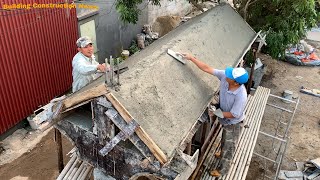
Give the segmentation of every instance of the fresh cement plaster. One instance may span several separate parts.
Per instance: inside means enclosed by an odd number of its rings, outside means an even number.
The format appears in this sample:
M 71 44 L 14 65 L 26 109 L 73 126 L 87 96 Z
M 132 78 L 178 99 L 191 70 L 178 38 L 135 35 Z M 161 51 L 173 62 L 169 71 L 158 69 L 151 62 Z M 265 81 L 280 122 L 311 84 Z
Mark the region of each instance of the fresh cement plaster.
M 213 94 L 219 88 L 219 82 L 217 78 L 203 72 L 190 62 L 184 65 L 175 60 L 166 53 L 168 48 L 181 52 L 187 52 L 191 53 L 201 60 L 213 67 L 219 69 L 223 69 L 229 66 L 233 66 L 237 64 L 247 48 L 255 37 L 255 33 L 243 19 L 228 5 L 220 5 L 196 17 L 175 29 L 140 52 L 130 57 L 125 63 L 130 69 L 121 75 L 121 81 L 120 92 L 111 91 L 147 133 L 168 157 L 172 157 L 176 149 L 203 111 Z M 89 88 L 104 81 L 104 76 L 85 88 Z

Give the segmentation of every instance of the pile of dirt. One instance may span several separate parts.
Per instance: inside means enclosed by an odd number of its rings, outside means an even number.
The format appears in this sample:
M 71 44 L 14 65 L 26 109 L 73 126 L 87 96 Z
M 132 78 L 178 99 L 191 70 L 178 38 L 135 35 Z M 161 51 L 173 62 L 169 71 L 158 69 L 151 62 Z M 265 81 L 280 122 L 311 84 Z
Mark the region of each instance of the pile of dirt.
M 181 21 L 180 16 L 161 16 L 156 19 L 152 26 L 152 30 L 159 33 L 159 37 L 161 37 L 163 36 L 174 29 L 179 25 Z
M 48 134 L 50 130 L 48 130 L 44 132 L 30 130 L 29 132 L 28 130 L 21 128 L 23 129 L 19 129 L 2 141 L 0 145 L 1 145 L 0 150 L 0 165 L 1 165 L 12 162 L 14 160 L 19 157 L 23 154 L 27 152 L 29 152 L 39 143 L 42 138 Z
M 29 138 L 27 134 L 24 134 L 23 130 L 18 131 L 18 132 L 11 136 L 12 144 L 17 143 L 15 148 L 9 151 L 12 151 L 10 159 L 16 159 L 11 162 L 4 164 L 3 161 L 4 159 L 7 163 L 9 161 L 4 158 L 4 154 L 0 155 L 1 159 L 0 162 L 4 165 L 0 165 L 0 179 L 11 180 L 25 180 L 54 179 L 59 175 L 58 168 L 58 156 L 56 150 L 56 146 L 54 140 L 54 130 L 50 130 L 50 131 L 36 136 L 40 139 L 38 143 L 37 140 L 29 140 L 29 144 L 34 144 L 36 141 L 37 143 L 35 147 L 31 147 L 26 144 L 19 142 L 18 137 L 25 137 L 24 140 Z M 64 164 L 66 164 L 70 158 L 65 155 L 73 148 L 73 146 L 70 141 L 69 141 L 62 135 L 62 143 L 64 159 Z M 25 149 L 30 149 L 21 156 L 18 154 L 12 152 L 19 152 L 19 150 L 23 150 Z M 28 147 L 23 146 L 28 146 Z

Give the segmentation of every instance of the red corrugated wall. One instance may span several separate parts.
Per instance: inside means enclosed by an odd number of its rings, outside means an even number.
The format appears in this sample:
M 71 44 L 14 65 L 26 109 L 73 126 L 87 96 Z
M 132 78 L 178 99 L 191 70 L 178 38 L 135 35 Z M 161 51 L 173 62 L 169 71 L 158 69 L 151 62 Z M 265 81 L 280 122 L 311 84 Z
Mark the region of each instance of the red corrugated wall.
M 61 94 L 70 88 L 72 83 L 72 68 L 71 61 L 76 52 L 75 43 L 78 31 L 76 13 L 76 9 L 56 8 L 39 9 L 33 8 L 29 9 L 9 10 L 4 10 L 4 5 L 17 4 L 31 4 L 36 3 L 40 4 L 57 3 L 65 2 L 62 0 L 1 0 L 0 21 L 0 135 L 25 118 L 40 106 L 46 104 L 53 98 Z

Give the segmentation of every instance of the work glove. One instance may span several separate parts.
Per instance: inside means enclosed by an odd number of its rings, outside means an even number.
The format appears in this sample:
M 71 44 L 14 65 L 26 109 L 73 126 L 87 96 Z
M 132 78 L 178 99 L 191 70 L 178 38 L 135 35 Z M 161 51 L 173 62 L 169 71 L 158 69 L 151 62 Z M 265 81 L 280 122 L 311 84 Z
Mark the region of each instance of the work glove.
M 215 115 L 220 118 L 224 118 L 222 111 L 219 107 L 219 109 L 215 109 L 217 108 L 213 105 L 209 105 L 208 111 L 209 109 L 209 115 L 213 116 L 214 115 Z
M 224 118 L 224 116 L 222 110 L 220 108 L 216 110 L 212 113 L 214 114 L 218 117 L 220 118 Z
M 219 108 L 220 109 L 215 109 L 217 108 L 213 105 L 209 105 L 208 109 L 210 117 L 211 116 L 215 115 L 220 118 L 224 118 L 222 110 Z

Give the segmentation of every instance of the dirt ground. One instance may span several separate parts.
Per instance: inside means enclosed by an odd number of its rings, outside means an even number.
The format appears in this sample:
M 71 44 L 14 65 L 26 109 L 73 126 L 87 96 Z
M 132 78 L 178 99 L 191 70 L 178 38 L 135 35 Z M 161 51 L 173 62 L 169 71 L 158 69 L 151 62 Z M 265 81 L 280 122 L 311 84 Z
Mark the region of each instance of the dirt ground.
M 294 93 L 294 97 L 300 97 L 300 102 L 295 115 L 291 126 L 289 130 L 289 141 L 286 153 L 284 157 L 281 169 L 286 170 L 296 170 L 295 162 L 302 162 L 320 157 L 320 112 L 318 107 L 320 107 L 320 98 L 305 94 L 299 92 L 301 86 L 307 87 L 313 89 L 320 89 L 320 67 L 311 67 L 295 66 L 281 61 L 277 61 L 266 55 L 259 55 L 263 63 L 267 65 L 267 72 L 262 81 L 261 86 L 266 87 L 271 89 L 271 94 L 282 96 L 283 90 L 290 90 Z M 267 106 L 260 130 L 274 135 L 277 124 L 276 122 L 280 117 L 278 109 L 272 108 Z M 267 162 L 267 166 L 271 173 L 263 170 L 264 161 L 263 161 L 255 156 L 252 161 L 247 179 L 262 179 L 262 176 L 265 172 L 271 176 L 274 171 L 273 165 Z M 275 158 L 275 154 L 271 147 L 272 147 L 272 140 L 262 135 L 259 135 L 255 151 L 274 159 Z M 277 102 L 277 104 L 284 106 L 290 106 L 284 103 L 280 101 L 276 101 L 270 98 L 268 101 Z M 285 118 L 281 118 L 286 122 L 290 119 L 289 113 L 284 113 Z M 279 143 L 275 143 L 275 147 L 279 147 Z M 284 132 L 283 127 L 280 132 Z
M 54 140 L 54 130 L 51 130 L 47 135 L 43 137 L 39 143 L 31 150 L 26 152 L 19 158 L 14 160 L 10 163 L 5 164 L 0 166 L 0 180 L 8 180 L 12 179 L 17 180 L 26 180 L 55 179 L 58 175 L 58 165 L 56 146 Z M 64 137 L 62 136 L 63 145 L 64 163 L 66 164 L 69 159 L 66 155 L 73 147 L 71 143 Z

